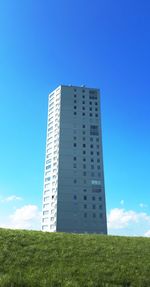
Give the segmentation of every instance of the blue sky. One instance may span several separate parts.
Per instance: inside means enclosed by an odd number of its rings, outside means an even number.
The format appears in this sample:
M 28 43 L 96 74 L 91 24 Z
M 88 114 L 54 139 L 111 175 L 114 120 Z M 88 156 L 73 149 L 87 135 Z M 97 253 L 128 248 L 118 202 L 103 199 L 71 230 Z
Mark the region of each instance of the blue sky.
M 0 5 L 0 139 L 0 226 L 32 228 L 38 228 L 42 196 L 44 159 L 45 153 L 47 111 L 47 94 L 60 84 L 84 85 L 101 89 L 103 141 L 106 192 L 109 229 L 109 234 L 140 235 L 150 235 L 150 182 L 149 178 L 150 164 L 150 35 L 150 0 L 97 0 L 93 1 L 77 0 L 59 0 L 51 1 L 27 0 L 19 1 L 1 0 Z

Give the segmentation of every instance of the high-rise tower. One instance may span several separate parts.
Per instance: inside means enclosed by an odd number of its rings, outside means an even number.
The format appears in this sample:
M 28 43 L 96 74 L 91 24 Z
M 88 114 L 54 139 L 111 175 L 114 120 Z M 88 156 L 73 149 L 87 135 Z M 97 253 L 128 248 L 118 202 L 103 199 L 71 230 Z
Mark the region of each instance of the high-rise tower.
M 92 88 L 62 85 L 49 94 L 48 107 L 48 116 L 47 133 L 45 166 L 43 199 L 42 230 L 54 232 L 57 231 L 66 232 L 89 233 L 98 233 L 107 234 L 105 195 L 103 163 L 102 144 L 100 109 L 100 94 L 98 89 Z

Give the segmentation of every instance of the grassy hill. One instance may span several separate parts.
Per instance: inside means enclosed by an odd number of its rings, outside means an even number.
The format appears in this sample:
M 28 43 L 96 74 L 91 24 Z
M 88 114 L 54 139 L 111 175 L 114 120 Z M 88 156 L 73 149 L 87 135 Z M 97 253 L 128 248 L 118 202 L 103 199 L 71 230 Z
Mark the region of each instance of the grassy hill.
M 109 236 L 93 235 L 84 235 L 57 233 L 45 233 L 34 231 L 25 231 L 0 229 L 0 287 L 13 287 L 17 286 L 24 287 L 34 286 L 39 287 L 83 287 L 88 286 L 93 287 L 104 286 L 102 287 L 117 286 L 121 286 L 150 287 L 150 239 L 146 238 L 136 238 Z

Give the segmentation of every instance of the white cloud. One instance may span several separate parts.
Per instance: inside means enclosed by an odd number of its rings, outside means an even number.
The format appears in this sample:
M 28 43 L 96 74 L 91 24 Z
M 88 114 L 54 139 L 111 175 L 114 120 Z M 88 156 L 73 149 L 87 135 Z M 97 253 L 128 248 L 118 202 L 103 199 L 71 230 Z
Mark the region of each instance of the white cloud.
M 6 218 L 5 222 L 1 223 L 0 224 L 1 227 L 11 228 L 22 229 L 35 229 L 39 230 L 40 229 L 41 217 L 41 213 L 36 205 L 26 205 L 24 206 L 16 209 L 14 213 L 13 213 L 7 218 Z
M 146 232 L 146 230 L 150 229 L 150 215 L 144 212 L 138 212 L 131 210 L 126 210 L 123 208 L 115 208 L 111 210 L 110 211 L 108 215 L 108 226 L 109 232 L 110 234 L 127 235 L 139 235 L 144 236 Z
M 148 232 L 144 232 L 146 233 L 144 234 L 146 237 L 150 237 L 150 230 L 146 231 Z
M 5 198 L 1 199 L 1 202 L 5 202 L 18 201 L 22 200 L 22 198 L 21 197 L 14 195 L 10 195 L 12 196 L 9 196 Z

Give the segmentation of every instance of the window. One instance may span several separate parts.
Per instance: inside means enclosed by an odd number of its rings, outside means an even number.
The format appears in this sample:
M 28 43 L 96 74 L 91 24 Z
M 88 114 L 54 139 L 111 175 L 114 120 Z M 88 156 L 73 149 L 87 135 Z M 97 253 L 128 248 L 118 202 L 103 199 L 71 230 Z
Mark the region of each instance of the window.
M 76 92 L 76 89 L 74 87 L 74 92 Z
M 85 93 L 85 90 L 83 88 L 82 92 Z
M 96 218 L 96 214 L 94 212 L 93 214 L 93 218 Z
M 84 196 L 83 199 L 86 200 L 87 200 L 87 196 Z
M 76 147 L 77 145 L 75 142 L 73 146 Z
M 87 213 L 84 213 L 84 218 L 87 218 Z
M 76 103 L 77 102 L 75 98 L 74 103 Z
M 74 98 L 76 98 L 76 94 L 74 94 Z
M 95 201 L 95 196 L 94 197 L 93 195 L 92 200 Z
M 85 113 L 82 113 L 82 116 L 85 116 Z
M 99 205 L 99 209 L 102 209 L 102 205 Z
M 74 115 L 77 115 L 76 111 L 75 113 L 74 111 Z
M 78 107 L 74 106 L 74 110 L 75 109 Z
M 84 149 L 83 154 L 86 154 L 86 151 Z
M 85 101 L 82 101 L 82 104 L 85 104 Z
M 77 166 L 75 162 L 73 165 L 73 168 L 76 168 Z
M 98 104 L 96 101 L 95 103 L 96 107 Z
M 46 170 L 51 168 L 51 165 L 47 165 L 49 166 L 46 166 Z
M 78 138 L 75 136 L 72 138 L 75 140 Z
M 83 164 L 83 169 L 86 169 L 86 164 Z
M 47 211 L 43 211 L 43 215 L 48 215 L 49 213 L 48 209 Z
M 83 137 L 82 140 L 85 141 L 85 137 Z
M 87 192 L 87 189 L 83 189 L 83 192 Z
M 103 214 L 101 212 L 99 215 L 100 218 L 103 218 Z
M 87 161 L 86 160 L 86 158 L 83 158 L 83 162 Z
M 92 145 L 91 143 L 90 148 L 93 148 L 93 144 Z
M 98 155 L 101 153 L 97 152 L 97 156 Z
M 100 193 L 101 192 L 101 188 L 99 187 L 93 187 L 92 190 L 92 192 L 96 193 Z
M 98 135 L 98 126 L 95 125 L 91 125 L 90 128 L 90 134 L 93 135 Z
M 85 135 L 85 131 L 83 131 L 82 134 Z
M 84 204 L 84 208 L 87 209 L 87 204 Z
M 93 151 L 91 151 L 90 154 L 93 155 Z
M 94 160 L 95 159 L 91 158 L 91 162 L 94 162 Z
M 75 201 L 77 199 L 77 195 L 74 195 L 73 199 L 74 198 Z
M 84 170 L 83 175 L 84 176 L 86 176 L 86 172 Z
M 92 117 L 92 113 L 88 114 L 91 116 L 89 117 Z
M 96 209 L 96 205 L 94 205 L 96 204 L 92 205 L 92 209 Z
M 95 173 L 93 172 L 91 172 L 91 176 L 94 177 L 95 175 Z
M 93 170 L 94 169 L 94 165 L 91 165 L 91 169 Z
M 102 199 L 103 198 L 99 197 L 99 201 L 102 201 Z
M 75 185 L 77 182 L 77 180 L 75 178 L 74 181 Z
M 76 157 L 72 158 L 75 160 L 73 161 L 76 161 Z
M 86 144 L 83 144 L 83 147 L 86 147 Z
M 85 128 L 85 125 L 82 125 L 82 128 Z
M 101 162 L 100 161 L 100 159 L 97 159 L 97 163 Z
M 85 107 L 83 105 L 82 110 L 85 110 Z
M 95 114 L 95 117 L 98 117 L 98 114 Z
M 100 170 L 100 166 L 98 164 L 97 169 Z
M 90 107 L 89 110 L 92 111 L 92 107 Z

